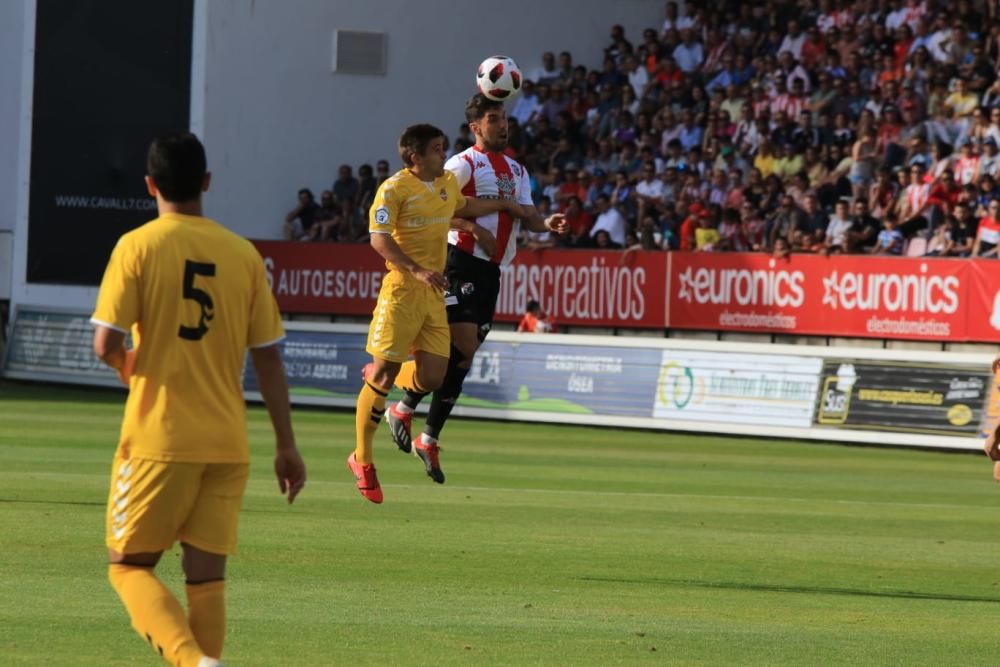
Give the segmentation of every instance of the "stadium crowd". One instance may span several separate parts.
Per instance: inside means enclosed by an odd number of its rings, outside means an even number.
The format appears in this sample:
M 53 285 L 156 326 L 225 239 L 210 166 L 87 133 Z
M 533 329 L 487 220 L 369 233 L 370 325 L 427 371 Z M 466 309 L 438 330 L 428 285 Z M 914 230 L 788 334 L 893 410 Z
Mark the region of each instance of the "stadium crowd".
M 600 71 L 575 64 L 571 53 L 543 53 L 541 67 L 526 72 L 522 93 L 508 104 L 510 153 L 530 169 L 534 201 L 544 213 L 559 211 L 567 215 L 572 231 L 564 238 L 526 233 L 521 240 L 525 247 L 622 248 L 664 250 L 854 253 L 921 256 L 996 256 L 1000 239 L 1000 3 L 988 0 L 813 0 L 752 2 L 666 2 L 663 25 L 647 28 L 634 43 L 620 25 L 612 26 Z M 354 178 L 350 165 L 341 166 L 338 179 L 317 204 L 307 189 L 299 192 L 299 205 L 286 216 L 286 239 L 367 241 L 367 210 L 378 184 L 389 175 L 389 163 L 382 159 L 375 170 L 363 164 Z M 454 154 L 474 143 L 464 124 L 449 146 Z

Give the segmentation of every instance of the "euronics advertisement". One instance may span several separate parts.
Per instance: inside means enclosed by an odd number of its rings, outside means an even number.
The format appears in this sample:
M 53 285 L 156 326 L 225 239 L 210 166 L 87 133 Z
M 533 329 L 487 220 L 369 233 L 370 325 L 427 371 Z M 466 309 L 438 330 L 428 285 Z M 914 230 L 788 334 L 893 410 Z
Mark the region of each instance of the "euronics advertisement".
M 504 267 L 496 319 L 502 322 L 516 322 L 523 314 L 528 300 L 536 300 L 558 324 L 573 327 L 611 327 L 633 329 L 682 329 L 940 341 L 1000 342 L 1000 274 L 995 260 L 796 255 L 781 261 L 763 253 L 702 253 L 637 251 L 633 252 L 549 249 L 519 252 L 512 264 Z M 369 246 L 254 241 L 266 264 L 273 291 L 284 313 L 368 315 L 373 311 L 385 264 Z
M 1000 417 L 1000 389 L 989 368 L 990 355 L 859 349 L 846 354 L 844 349 L 664 339 L 494 332 L 476 355 L 457 407 L 457 414 L 499 419 L 764 436 L 972 449 L 982 446 L 976 436 L 993 428 Z M 7 378 L 119 387 L 116 376 L 93 356 L 89 313 L 20 306 L 15 309 L 2 375 Z M 364 368 L 367 326 L 287 322 L 282 351 L 293 403 L 354 408 Z M 252 364 L 246 363 L 242 382 L 248 399 L 259 400 Z

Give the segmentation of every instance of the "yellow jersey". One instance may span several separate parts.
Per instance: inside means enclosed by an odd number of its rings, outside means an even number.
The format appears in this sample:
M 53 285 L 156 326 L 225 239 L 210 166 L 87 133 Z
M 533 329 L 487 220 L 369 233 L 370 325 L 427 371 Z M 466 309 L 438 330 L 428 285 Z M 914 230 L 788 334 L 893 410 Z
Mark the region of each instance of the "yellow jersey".
M 447 238 L 450 222 L 456 210 L 465 207 L 465 199 L 452 172 L 446 170 L 443 175 L 430 182 L 420 180 L 406 168 L 390 177 L 379 187 L 369 213 L 369 233 L 389 233 L 405 254 L 422 267 L 438 272 L 444 271 L 447 252 Z M 399 271 L 397 267 L 386 261 L 387 269 Z M 408 277 L 408 272 L 398 271 Z
M 247 348 L 262 347 L 279 342 L 284 336 L 279 310 L 268 284 L 262 259 L 251 243 L 208 218 L 168 213 L 120 237 L 104 274 L 91 323 L 125 332 L 131 330 L 137 356 L 118 444 L 121 456 L 164 461 L 207 463 L 240 463 L 249 461 L 248 443 L 241 375 Z

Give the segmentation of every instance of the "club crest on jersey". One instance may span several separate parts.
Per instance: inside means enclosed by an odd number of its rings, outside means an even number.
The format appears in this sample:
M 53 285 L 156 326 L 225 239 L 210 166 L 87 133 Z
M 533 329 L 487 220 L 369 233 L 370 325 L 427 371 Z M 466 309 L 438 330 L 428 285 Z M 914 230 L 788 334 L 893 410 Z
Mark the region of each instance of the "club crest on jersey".
M 467 296 L 473 293 L 475 288 L 471 282 L 466 282 L 461 285 L 460 290 L 462 294 Z
M 515 188 L 515 184 L 510 174 L 503 173 L 505 174 L 498 174 L 496 180 L 499 195 L 503 198 L 510 199 L 514 199 Z
M 374 217 L 376 223 L 380 225 L 384 225 L 389 223 L 390 217 L 389 210 L 384 206 L 376 209 Z
M 440 198 L 444 201 L 447 201 L 447 194 L 446 189 L 442 187 L 439 193 Z

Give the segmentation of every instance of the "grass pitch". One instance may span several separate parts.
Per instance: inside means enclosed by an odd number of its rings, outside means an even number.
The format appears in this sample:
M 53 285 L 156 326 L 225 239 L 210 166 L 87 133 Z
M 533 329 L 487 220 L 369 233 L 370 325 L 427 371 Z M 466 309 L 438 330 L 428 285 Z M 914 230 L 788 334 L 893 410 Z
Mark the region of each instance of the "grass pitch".
M 376 459 L 387 500 L 377 507 L 360 498 L 343 463 L 354 442 L 352 413 L 298 410 L 293 416 L 311 479 L 294 507 L 285 506 L 270 473 L 272 439 L 265 412 L 255 407 L 250 412 L 253 472 L 241 520 L 241 553 L 231 560 L 228 576 L 229 631 L 225 655 L 228 665 L 817 665 L 821 664 L 982 665 L 997 663 L 995 620 L 1000 614 L 1000 533 L 997 516 L 1000 495 L 983 456 L 454 419 L 442 439 L 446 486 L 433 485 L 416 459 L 396 452 L 384 427 L 377 437 Z M 157 665 L 158 659 L 134 632 L 106 579 L 102 514 L 123 399 L 122 393 L 0 382 L 0 665 Z M 177 549 L 165 556 L 158 572 L 173 589 L 181 589 Z

